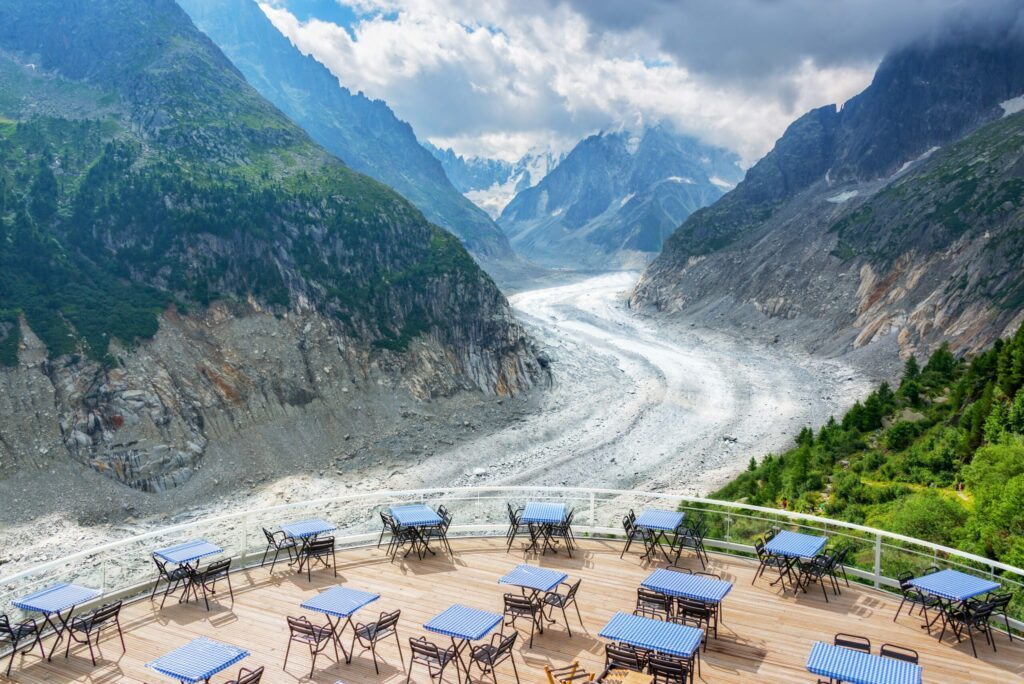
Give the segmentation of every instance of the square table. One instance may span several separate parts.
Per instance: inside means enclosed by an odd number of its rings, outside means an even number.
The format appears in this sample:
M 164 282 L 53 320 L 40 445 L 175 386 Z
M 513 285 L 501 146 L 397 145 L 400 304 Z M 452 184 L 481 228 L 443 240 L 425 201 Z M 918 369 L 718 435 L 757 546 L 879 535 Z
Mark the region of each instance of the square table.
M 541 543 L 541 554 L 545 554 L 548 549 L 557 552 L 556 546 L 557 542 L 554 538 L 554 526 L 563 524 L 566 520 L 567 512 L 565 503 L 552 503 L 530 502 L 525 505 L 521 518 L 521 522 L 527 524 L 530 532 L 531 541 L 526 551 L 538 549 L 538 543 Z M 571 558 L 571 550 L 567 546 L 567 551 Z
M 207 556 L 218 554 L 223 552 L 222 548 L 205 540 L 194 540 L 174 546 L 156 550 L 154 554 L 167 562 L 180 565 L 187 564 Z
M 501 584 L 507 584 L 531 590 L 534 596 L 538 593 L 551 591 L 567 578 L 567 574 L 560 571 L 541 568 L 525 564 L 520 564 L 497 581 Z
M 699 648 L 704 636 L 704 631 L 697 628 L 625 613 L 617 612 L 597 635 L 610 641 L 626 643 L 635 647 L 684 658 L 690 661 L 690 678 L 692 683 L 694 677 L 694 660 L 699 657 Z
M 395 522 L 399 527 L 411 529 L 414 535 L 413 542 L 413 548 L 418 544 L 425 552 L 429 551 L 433 555 L 437 554 L 429 547 L 428 538 L 420 531 L 424 528 L 440 526 L 443 521 L 441 515 L 423 503 L 397 506 L 390 506 L 389 510 Z M 417 548 L 417 557 L 422 557 L 421 551 Z M 405 555 L 412 551 L 411 547 Z
M 424 628 L 435 633 L 450 637 L 459 663 L 469 679 L 469 665 L 464 662 L 462 652 L 468 647 L 470 642 L 481 639 L 493 630 L 503 619 L 502 615 L 468 607 L 459 604 L 455 604 L 450 607 L 424 624 Z
M 351 616 L 358 610 L 379 598 L 379 594 L 372 593 L 340 586 L 335 586 L 302 603 L 300 607 L 326 614 L 332 629 L 333 637 L 345 655 L 346 664 L 351 662 L 352 654 L 347 651 L 341 641 L 341 635 L 351 622 Z M 345 623 L 340 622 L 344 617 Z
M 813 674 L 838 680 L 848 684 L 920 684 L 922 680 L 922 671 L 919 665 L 891 658 L 887 658 L 817 641 L 813 646 L 806 664 L 806 669 Z
M 205 637 L 199 637 L 185 645 L 145 665 L 161 674 L 184 683 L 191 684 L 202 681 L 208 682 L 211 677 L 250 655 L 249 651 L 230 645 L 221 643 Z
M 771 554 L 791 558 L 814 558 L 827 543 L 827 537 L 810 535 L 783 530 L 767 543 L 765 547 L 766 551 Z
M 711 604 L 719 604 L 731 590 L 733 586 L 730 582 L 701 575 L 696 575 L 664 569 L 656 569 L 642 581 L 641 586 L 669 596 L 684 598 Z
M 670 545 L 668 533 L 675 532 L 682 523 L 684 516 L 684 512 L 653 509 L 645 509 L 636 519 L 634 524 L 638 528 L 645 529 L 652 533 L 651 539 L 652 543 L 644 556 L 651 560 L 656 547 L 661 550 L 667 562 L 671 562 L 666 547 Z
M 12 601 L 13 605 L 22 610 L 39 612 L 44 614 L 46 623 L 55 631 L 56 639 L 52 645 L 48 659 L 52 659 L 53 652 L 62 640 L 76 606 L 101 596 L 101 591 L 90 588 L 68 583 L 57 583 L 45 589 Z M 60 623 L 59 627 L 51 618 L 55 615 Z
M 930 631 L 940 617 L 945 622 L 948 613 L 955 605 L 977 596 L 998 590 L 1002 586 L 998 583 L 952 569 L 946 569 L 941 571 L 929 574 L 910 580 L 910 584 L 916 588 L 939 598 L 941 607 L 940 613 L 925 626 Z
M 281 530 L 289 537 L 299 539 L 305 539 L 336 530 L 336 526 L 326 521 L 317 518 L 313 518 L 284 524 L 281 525 Z
M 431 508 L 424 504 L 409 504 L 411 505 L 393 506 L 389 507 L 390 513 L 399 526 L 408 527 L 415 527 L 432 526 L 441 524 L 442 520 L 441 516 Z

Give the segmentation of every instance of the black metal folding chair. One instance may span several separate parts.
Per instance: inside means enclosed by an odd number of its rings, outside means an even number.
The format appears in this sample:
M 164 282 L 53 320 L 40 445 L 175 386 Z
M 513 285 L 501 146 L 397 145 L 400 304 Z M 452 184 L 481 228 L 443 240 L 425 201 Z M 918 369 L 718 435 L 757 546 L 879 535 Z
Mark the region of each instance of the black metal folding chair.
M 514 631 L 508 637 L 500 633 L 493 634 L 490 643 L 473 647 L 470 656 L 470 667 L 475 665 L 481 670 L 481 676 L 490 675 L 495 684 L 497 684 L 496 667 L 506 660 L 511 661 L 517 684 L 520 681 L 514 658 L 514 645 L 519 633 Z
M 6 676 L 10 675 L 11 669 L 20 644 L 28 639 L 33 640 L 22 653 L 23 656 L 28 653 L 38 644 L 42 657 L 45 661 L 46 655 L 41 638 L 41 627 L 32 619 L 28 619 L 20 623 L 12 623 L 6 614 L 0 614 L 0 641 L 8 641 L 11 645 L 11 652 L 6 671 Z
M 158 577 L 154 584 L 150 600 L 153 600 L 158 587 L 162 580 L 166 583 L 160 606 L 162 609 L 167 596 L 175 591 L 179 588 L 183 588 L 184 593 L 183 596 L 187 594 L 189 589 L 188 585 L 191 580 L 193 571 L 188 565 L 182 565 L 177 567 L 172 570 L 168 570 L 166 563 L 155 554 L 151 556 L 158 569 Z
M 566 611 L 570 605 L 574 607 L 577 613 L 581 627 L 584 627 L 576 598 L 576 594 L 581 583 L 581 579 L 577 579 L 574 583 L 570 584 L 565 582 L 558 584 L 566 588 L 565 592 L 552 591 L 545 593 L 542 599 L 542 604 L 548 606 L 548 619 L 554 622 L 552 615 L 554 609 L 559 608 L 563 614 L 564 622 L 570 638 L 572 634 Z
M 514 629 L 518 628 L 516 621 L 521 618 L 529 619 L 530 623 L 530 644 L 531 648 L 535 629 L 543 634 L 543 610 L 540 602 L 528 596 L 506 593 L 504 597 L 504 611 L 503 616 L 509 618 L 504 624 L 509 625 Z
M 412 654 L 410 665 L 408 669 L 406 684 L 410 682 L 413 665 L 418 664 L 425 665 L 428 669 L 428 674 L 431 680 L 443 680 L 444 672 L 448 665 L 454 662 L 458 672 L 459 667 L 456 651 L 454 647 L 443 649 L 428 641 L 423 637 L 418 638 L 410 638 L 409 642 Z
M 311 582 L 311 575 L 312 565 L 316 562 L 321 563 L 325 568 L 329 567 L 333 569 L 333 575 L 337 577 L 335 549 L 335 540 L 333 536 L 321 537 L 308 541 L 303 547 L 300 553 L 298 569 L 300 573 L 304 566 L 307 572 L 307 580 Z
M 72 642 L 88 645 L 90 656 L 93 666 L 96 665 L 95 655 L 93 647 L 93 635 L 95 635 L 96 648 L 98 651 L 102 627 L 112 623 L 116 628 L 122 647 L 122 652 L 126 653 L 126 648 L 121 627 L 119 621 L 119 615 L 122 605 L 121 600 L 114 603 L 105 605 L 90 612 L 73 618 L 68 625 L 67 630 L 68 638 L 65 655 L 66 659 L 69 655 Z
M 263 566 L 270 552 L 273 550 L 274 554 L 270 570 L 271 574 L 281 551 L 286 551 L 290 562 L 294 562 L 298 547 L 297 540 L 288 536 L 282 531 L 272 532 L 264 527 L 263 532 L 267 541 L 267 545 L 260 565 Z
M 375 671 L 379 675 L 379 669 L 376 652 L 376 648 L 379 642 L 390 636 L 394 636 L 404 668 L 404 656 L 401 649 L 400 641 L 397 634 L 397 626 L 400 616 L 400 609 L 390 613 L 382 611 L 377 621 L 365 624 L 357 623 L 355 627 L 350 651 L 354 654 L 354 647 L 357 641 L 364 650 L 371 650 Z
M 292 642 L 298 642 L 308 647 L 311 658 L 310 678 L 314 675 L 316 658 L 325 651 L 328 645 L 333 643 L 336 657 L 336 662 L 340 662 L 337 643 L 330 622 L 322 626 L 312 624 L 306 617 L 297 618 L 288 616 L 287 620 L 289 628 L 289 639 L 283 669 L 286 669 Z
M 227 558 L 212 563 L 204 569 L 195 573 L 191 583 L 192 588 L 197 600 L 199 590 L 201 590 L 206 609 L 210 610 L 209 598 L 217 595 L 217 582 L 223 578 L 228 585 L 231 602 L 233 605 L 233 590 L 230 578 L 231 559 Z

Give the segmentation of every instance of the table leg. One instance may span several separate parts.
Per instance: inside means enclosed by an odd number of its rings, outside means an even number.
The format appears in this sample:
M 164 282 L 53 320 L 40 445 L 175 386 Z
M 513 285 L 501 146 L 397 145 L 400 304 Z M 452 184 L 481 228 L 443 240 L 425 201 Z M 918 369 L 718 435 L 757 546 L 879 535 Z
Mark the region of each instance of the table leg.
M 458 641 L 453 637 L 451 637 L 453 647 L 455 651 L 457 662 L 457 670 L 462 669 L 467 677 L 467 684 L 471 681 L 471 675 L 470 671 L 471 663 L 467 664 L 462 657 L 462 653 L 469 645 L 469 641 L 464 639 Z
M 75 606 L 71 606 L 67 611 L 66 617 L 59 611 L 53 614 L 47 613 L 44 621 L 49 624 L 54 631 L 56 636 L 55 640 L 51 647 L 51 651 L 46 660 L 52 661 L 53 654 L 57 649 L 58 644 L 64 639 L 64 633 L 67 629 L 72 617 Z M 51 616 L 55 614 L 61 626 L 55 624 Z
M 345 630 L 351 623 L 351 616 L 348 616 L 343 625 L 340 617 L 333 617 L 328 614 L 328 621 L 331 625 L 333 638 L 344 656 L 346 664 L 350 664 L 354 653 L 350 652 L 345 648 L 341 637 Z M 341 625 L 339 629 L 338 625 Z

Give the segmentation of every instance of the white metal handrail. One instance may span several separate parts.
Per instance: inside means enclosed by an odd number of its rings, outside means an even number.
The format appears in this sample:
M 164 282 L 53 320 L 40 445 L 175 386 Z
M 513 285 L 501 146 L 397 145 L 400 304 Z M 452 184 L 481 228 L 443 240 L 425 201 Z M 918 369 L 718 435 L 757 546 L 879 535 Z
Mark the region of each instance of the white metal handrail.
M 81 551 L 0 578 L 0 601 L 31 592 L 36 587 L 85 568 L 91 570 L 104 596 L 130 596 L 153 583 L 142 571 L 159 538 L 166 541 L 188 534 L 229 536 L 232 540 L 226 553 L 242 562 L 258 560 L 263 547 L 258 527 L 286 520 L 292 512 L 305 511 L 307 515 L 329 510 L 352 521 L 348 524 L 333 520 L 340 527 L 335 541 L 344 547 L 374 541 L 377 533 L 369 534 L 375 521 L 368 519 L 366 508 L 382 509 L 390 503 L 415 499 L 465 502 L 463 518 L 450 531 L 458 536 L 497 533 L 506 523 L 503 501 L 559 498 L 580 503 L 575 528 L 582 534 L 604 537 L 622 533 L 617 521 L 633 500 L 666 504 L 671 508 L 711 506 L 706 514 L 723 516 L 726 529 L 725 539 L 706 539 L 708 547 L 729 553 L 753 553 L 752 545 L 731 541 L 730 534 L 741 522 L 749 526 L 765 523 L 798 525 L 830 535 L 840 535 L 873 548 L 874 561 L 872 569 L 858 569 L 851 573 L 879 588 L 896 586 L 896 581 L 883 573 L 883 554 L 890 553 L 915 556 L 972 569 L 986 568 L 989 574 L 1024 590 L 1024 570 L 1004 563 L 926 541 L 852 523 L 806 514 L 734 502 L 660 492 L 574 487 L 476 486 L 361 492 L 221 514 L 158 529 Z M 598 520 L 599 510 L 605 517 L 602 525 Z M 1016 629 L 1024 627 L 1020 622 L 1012 621 Z

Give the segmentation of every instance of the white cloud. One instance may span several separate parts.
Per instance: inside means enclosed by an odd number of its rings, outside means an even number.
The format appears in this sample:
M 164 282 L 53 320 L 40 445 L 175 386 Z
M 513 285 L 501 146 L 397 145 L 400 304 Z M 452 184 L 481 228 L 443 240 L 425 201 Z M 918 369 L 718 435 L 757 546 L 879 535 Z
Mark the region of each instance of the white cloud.
M 845 61 L 830 54 L 826 65 L 808 53 L 752 80 L 689 68 L 681 51 L 664 49 L 650 27 L 625 23 L 617 29 L 606 17 L 595 18 L 566 4 L 544 0 L 406 0 L 350 0 L 360 18 L 347 28 L 319 20 L 300 21 L 286 9 L 289 0 L 275 0 L 262 7 L 277 27 L 303 51 L 323 62 L 346 86 L 384 100 L 424 138 L 463 154 L 513 159 L 537 145 L 561 151 L 585 135 L 620 123 L 669 121 L 679 130 L 737 151 L 748 165 L 765 153 L 790 122 L 809 108 L 845 100 L 868 85 L 879 55 L 860 55 Z M 741 46 L 725 43 L 719 47 L 724 61 Z

